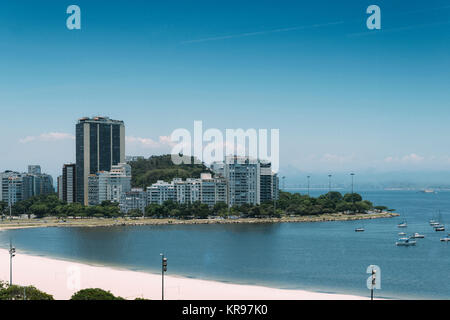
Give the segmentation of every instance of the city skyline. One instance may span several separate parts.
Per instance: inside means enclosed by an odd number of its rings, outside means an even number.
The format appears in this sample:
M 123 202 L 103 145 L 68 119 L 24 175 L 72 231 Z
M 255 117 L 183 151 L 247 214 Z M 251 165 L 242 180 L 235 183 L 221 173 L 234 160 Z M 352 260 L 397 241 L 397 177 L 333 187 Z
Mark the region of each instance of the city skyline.
M 169 135 L 177 128 L 192 129 L 193 120 L 202 120 L 207 127 L 221 129 L 280 128 L 280 173 L 289 176 L 335 172 L 446 171 L 450 170 L 450 154 L 445 147 L 449 131 L 446 120 L 450 114 L 448 103 L 450 96 L 447 86 L 450 67 L 448 63 L 450 6 L 444 1 L 433 1 L 428 4 L 378 1 L 382 14 L 382 29 L 371 32 L 365 26 L 367 2 L 351 1 L 344 4 L 324 0 L 313 4 L 282 2 L 275 8 L 267 1 L 257 5 L 230 1 L 225 8 L 218 4 L 201 1 L 195 10 L 179 1 L 169 4 L 136 1 L 135 6 L 125 6 L 119 1 L 109 4 L 107 9 L 95 1 L 79 1 L 83 22 L 81 31 L 68 31 L 65 27 L 65 6 L 44 0 L 38 4 L 26 1 L 3 4 L 0 13 L 0 37 L 6 39 L 2 44 L 2 55 L 8 63 L 0 76 L 2 91 L 0 98 L 1 111 L 9 116 L 0 118 L 1 134 L 0 143 L 7 152 L 0 160 L 1 170 L 17 170 L 31 163 L 38 163 L 56 179 L 63 163 L 75 162 L 73 121 L 83 116 L 103 115 L 124 120 L 128 127 L 126 141 L 127 155 L 149 155 L 170 153 Z

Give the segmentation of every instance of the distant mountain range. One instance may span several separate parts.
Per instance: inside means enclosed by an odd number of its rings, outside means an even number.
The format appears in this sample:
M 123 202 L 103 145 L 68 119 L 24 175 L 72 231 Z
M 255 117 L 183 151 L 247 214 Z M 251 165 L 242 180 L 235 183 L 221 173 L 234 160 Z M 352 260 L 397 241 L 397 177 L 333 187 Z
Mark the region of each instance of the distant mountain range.
M 404 171 L 382 172 L 371 171 L 367 170 L 361 172 L 355 171 L 354 182 L 355 189 L 412 189 L 416 190 L 429 189 L 450 189 L 450 171 Z M 280 170 L 279 177 L 286 176 L 284 183 L 286 188 L 300 188 L 307 187 L 307 175 L 311 175 L 310 182 L 310 188 L 328 188 L 328 173 L 320 172 L 299 172 L 301 171 L 292 172 Z M 351 180 L 350 173 L 337 172 L 332 174 L 331 181 L 333 188 L 349 189 L 351 186 Z M 283 186 L 283 179 L 280 179 L 280 186 Z

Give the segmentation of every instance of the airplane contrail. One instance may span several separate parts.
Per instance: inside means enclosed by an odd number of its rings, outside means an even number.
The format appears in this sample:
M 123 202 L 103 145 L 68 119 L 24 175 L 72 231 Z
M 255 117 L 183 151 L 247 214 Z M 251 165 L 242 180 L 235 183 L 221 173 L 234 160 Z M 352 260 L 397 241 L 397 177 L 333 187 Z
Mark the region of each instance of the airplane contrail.
M 285 28 L 281 28 L 263 31 L 259 31 L 237 34 L 222 36 L 213 37 L 193 40 L 182 41 L 181 44 L 188 44 L 204 42 L 211 41 L 223 40 L 235 38 L 246 37 L 274 33 L 294 31 L 306 29 L 310 29 L 315 28 L 324 27 L 342 24 L 345 22 L 341 21 L 336 21 L 338 22 L 333 22 L 321 24 L 316 24 L 304 26 L 300 26 Z

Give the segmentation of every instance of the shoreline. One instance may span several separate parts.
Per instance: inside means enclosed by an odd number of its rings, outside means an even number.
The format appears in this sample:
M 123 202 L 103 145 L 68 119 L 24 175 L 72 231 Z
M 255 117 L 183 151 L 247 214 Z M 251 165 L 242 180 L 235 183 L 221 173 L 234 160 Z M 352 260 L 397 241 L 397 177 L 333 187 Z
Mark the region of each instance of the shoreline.
M 101 288 L 126 299 L 144 298 L 154 300 L 161 300 L 161 275 L 153 273 L 108 266 L 100 266 L 60 259 L 24 254 L 19 251 L 13 261 L 13 283 L 26 286 L 31 285 L 45 292 L 53 295 L 55 299 L 62 300 L 70 299 L 73 293 L 84 288 Z M 165 286 L 165 298 L 169 300 L 368 300 L 368 297 L 347 294 L 327 293 L 293 289 L 280 289 L 256 285 L 236 284 L 218 281 L 197 279 L 168 274 L 164 276 Z M 1 263 L 0 268 L 0 280 L 7 281 L 9 277 L 9 263 Z M 9 261 L 9 254 L 7 249 L 0 249 L 0 261 Z
M 208 224 L 249 224 L 272 223 L 297 223 L 320 222 L 345 221 L 366 220 L 384 218 L 392 218 L 400 215 L 396 213 L 386 212 L 381 213 L 359 214 L 353 215 L 338 213 L 309 216 L 284 217 L 278 218 L 249 218 L 227 219 L 186 219 L 164 218 L 161 219 L 153 218 L 83 218 L 74 219 L 66 218 L 63 222 L 61 219 L 53 217 L 36 219 L 17 219 L 2 221 L 0 223 L 0 230 L 22 229 L 29 228 L 52 227 L 101 227 L 124 226 L 159 225 Z

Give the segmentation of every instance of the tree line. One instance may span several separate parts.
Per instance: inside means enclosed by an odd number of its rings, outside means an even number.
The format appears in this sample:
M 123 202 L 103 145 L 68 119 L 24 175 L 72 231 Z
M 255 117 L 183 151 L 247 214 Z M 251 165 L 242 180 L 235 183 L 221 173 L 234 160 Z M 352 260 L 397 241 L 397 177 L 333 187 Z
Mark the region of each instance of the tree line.
M 196 218 L 205 218 L 212 216 L 227 218 L 231 216 L 248 217 L 280 217 L 284 215 L 316 215 L 341 212 L 347 214 L 366 213 L 370 210 L 382 211 L 389 209 L 384 206 L 374 206 L 370 201 L 362 199 L 361 195 L 356 193 L 343 195 L 338 192 L 330 192 L 316 198 L 305 195 L 280 191 L 279 200 L 274 202 L 270 201 L 257 205 L 246 204 L 229 208 L 226 203 L 218 203 L 211 207 L 206 204 L 198 202 L 182 204 L 170 200 L 160 204 L 150 204 L 146 207 L 144 213 L 137 209 L 129 212 L 128 216 L 136 217 L 147 216 L 145 217 L 163 218 L 170 217 L 183 219 Z M 85 206 L 79 203 L 72 203 L 68 204 L 58 199 L 56 194 L 38 196 L 16 203 L 12 208 L 12 214 L 16 216 L 25 214 L 29 216 L 33 215 L 39 218 L 47 216 L 68 217 L 101 217 L 112 218 L 123 216 L 117 203 L 105 201 L 100 205 L 94 206 Z M 5 215 L 9 213 L 7 204 L 0 203 L 1 212 Z

